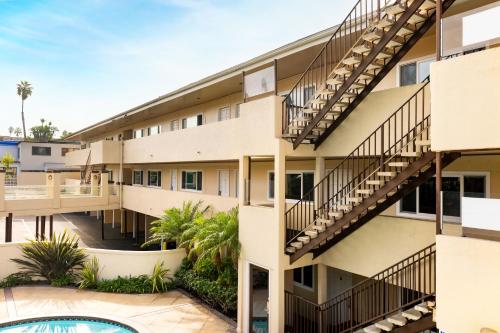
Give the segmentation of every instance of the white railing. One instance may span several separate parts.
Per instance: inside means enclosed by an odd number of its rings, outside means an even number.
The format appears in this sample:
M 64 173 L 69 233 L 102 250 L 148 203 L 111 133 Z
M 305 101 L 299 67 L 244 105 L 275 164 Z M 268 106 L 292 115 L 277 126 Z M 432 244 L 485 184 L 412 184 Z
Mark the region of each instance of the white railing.
M 44 199 L 49 197 L 49 186 L 43 185 L 30 185 L 28 186 L 5 186 L 5 199 L 8 200 L 33 199 Z
M 61 185 L 60 188 L 60 196 L 63 197 L 71 197 L 92 196 L 100 196 L 102 186 L 97 186 L 93 187 L 90 185 Z

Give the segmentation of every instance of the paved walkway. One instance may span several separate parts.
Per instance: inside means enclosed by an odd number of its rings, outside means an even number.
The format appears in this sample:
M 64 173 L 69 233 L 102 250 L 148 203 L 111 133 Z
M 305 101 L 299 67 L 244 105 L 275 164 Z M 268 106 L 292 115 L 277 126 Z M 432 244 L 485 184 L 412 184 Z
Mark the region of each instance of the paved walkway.
M 105 224 L 105 239 L 101 240 L 101 224 L 96 218 L 83 214 L 73 213 L 75 214 L 60 214 L 54 215 L 54 232 L 57 233 L 67 230 L 78 235 L 80 239 L 80 246 L 85 247 L 108 249 L 127 250 L 138 250 L 139 246 L 131 239 L 122 239 L 120 232 L 120 228 L 117 223 L 114 229 L 111 224 Z M 22 242 L 29 238 L 34 238 L 36 229 L 34 216 L 14 216 L 13 221 L 13 242 Z M 5 238 L 5 219 L 0 219 L 0 243 L 3 243 Z M 47 218 L 45 230 L 47 236 L 49 233 L 49 222 Z
M 82 315 L 87 314 L 99 314 L 103 316 L 113 316 L 137 323 L 155 333 L 210 333 L 235 332 L 234 327 L 229 323 L 220 318 L 195 300 L 178 291 L 171 291 L 163 294 L 133 295 L 113 294 L 67 288 L 55 288 L 47 286 L 29 286 L 27 287 L 17 287 L 4 290 L 0 289 L 0 321 L 12 319 L 18 317 L 66 314 Z

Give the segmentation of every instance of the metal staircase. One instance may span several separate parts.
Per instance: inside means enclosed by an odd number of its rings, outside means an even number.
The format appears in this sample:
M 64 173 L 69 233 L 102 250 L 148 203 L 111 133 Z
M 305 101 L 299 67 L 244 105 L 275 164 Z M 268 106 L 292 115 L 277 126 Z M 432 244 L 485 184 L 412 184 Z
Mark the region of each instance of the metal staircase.
M 427 80 L 413 95 L 372 133 L 334 169 L 327 174 L 321 181 L 285 213 L 286 231 L 286 240 L 285 249 L 292 263 L 307 253 L 312 253 L 315 258 L 353 232 L 402 198 L 435 174 L 435 153 L 430 151 L 430 114 L 429 81 Z M 460 153 L 448 153 L 443 156 L 442 164 L 443 168 L 459 157 Z
M 436 0 L 359 0 L 351 11 L 286 97 L 283 103 L 283 114 L 282 137 L 291 141 L 295 149 L 302 143 L 310 143 L 318 147 L 347 117 L 368 94 L 402 58 L 435 22 Z M 450 7 L 454 0 L 442 0 L 442 12 Z
M 436 250 L 434 244 L 425 248 L 348 289 L 323 304 L 317 304 L 285 291 L 285 333 L 375 333 L 386 332 L 411 333 L 428 332 L 435 329 L 435 324 L 432 319 L 432 313 L 435 307 L 436 263 Z
M 89 151 L 89 152 L 86 164 L 83 170 L 82 171 L 81 185 L 90 184 L 91 180 L 91 176 L 93 169 L 92 165 L 91 164 L 91 151 Z

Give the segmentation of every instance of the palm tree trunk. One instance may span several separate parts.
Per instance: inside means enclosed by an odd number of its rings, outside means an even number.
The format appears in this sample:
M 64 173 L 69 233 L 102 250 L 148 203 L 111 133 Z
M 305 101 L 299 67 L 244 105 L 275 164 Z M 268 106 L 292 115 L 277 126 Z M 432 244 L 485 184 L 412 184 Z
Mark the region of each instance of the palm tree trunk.
M 23 131 L 24 139 L 26 139 L 26 130 L 25 126 L 24 109 L 24 100 L 22 100 L 22 109 L 21 113 L 22 115 L 22 119 Z

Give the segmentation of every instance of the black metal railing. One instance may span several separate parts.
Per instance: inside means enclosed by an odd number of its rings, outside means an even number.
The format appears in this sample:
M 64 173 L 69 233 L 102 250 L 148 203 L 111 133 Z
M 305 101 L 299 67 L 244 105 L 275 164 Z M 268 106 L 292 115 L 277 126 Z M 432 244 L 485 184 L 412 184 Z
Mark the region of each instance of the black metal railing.
M 359 197 L 356 190 L 371 190 L 365 181 L 379 179 L 377 171 L 388 171 L 387 166 L 389 162 L 411 162 L 413 158 L 399 154 L 406 151 L 411 152 L 417 152 L 416 141 L 429 139 L 430 116 L 430 100 L 426 88 L 429 83 L 428 78 L 422 86 L 342 161 L 285 213 L 286 229 L 286 247 L 315 223 L 318 217 L 328 218 L 328 213 L 333 210 L 339 210 L 344 205 L 353 204 L 349 200 L 353 197 Z
M 309 100 L 316 95 L 316 90 L 323 86 L 336 66 L 344 57 L 355 44 L 366 29 L 371 26 L 372 22 L 380 18 L 382 8 L 389 4 L 407 0 L 358 0 L 355 5 L 314 59 L 285 98 L 283 102 L 282 130 L 284 134 L 288 132 L 288 127 L 295 118 L 301 115 L 304 107 Z
M 435 244 L 432 244 L 375 275 L 359 283 L 328 301 L 322 304 L 315 304 L 291 293 L 285 292 L 285 323 L 287 333 L 342 333 L 353 332 L 357 330 L 398 312 L 412 307 L 435 296 L 436 274 L 436 253 Z

